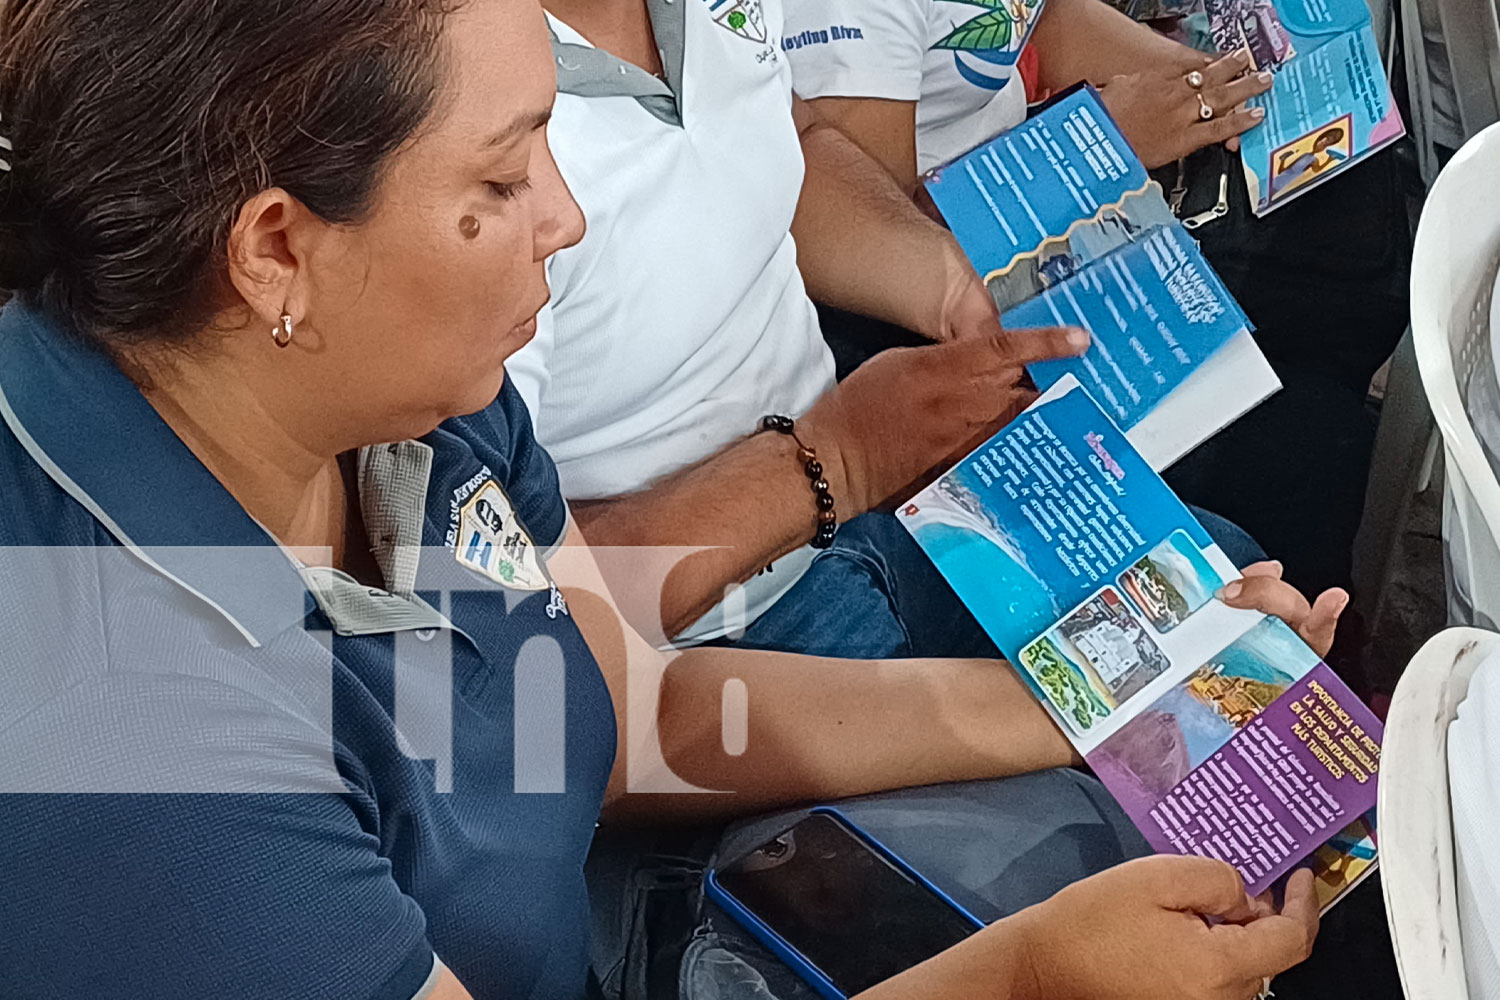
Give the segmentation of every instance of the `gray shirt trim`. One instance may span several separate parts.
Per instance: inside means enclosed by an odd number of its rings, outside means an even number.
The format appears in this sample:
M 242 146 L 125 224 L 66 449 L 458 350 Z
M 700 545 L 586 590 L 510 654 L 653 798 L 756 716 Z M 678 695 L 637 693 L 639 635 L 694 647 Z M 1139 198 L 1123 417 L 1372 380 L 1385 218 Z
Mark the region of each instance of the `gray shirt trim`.
M 411 596 L 415 586 L 433 457 L 432 447 L 415 440 L 401 443 L 362 448 L 358 458 L 359 499 L 373 553 L 391 593 L 404 597 Z
M 427 1000 L 435 990 L 442 973 L 446 967 L 434 953 L 432 967 L 428 978 L 410 1000 Z
M 336 632 L 342 635 L 367 635 L 402 631 L 453 628 L 445 617 L 415 594 L 433 455 L 431 447 L 416 440 L 362 448 L 358 457 L 359 500 L 373 555 L 385 580 L 386 590 L 371 588 L 343 572 L 329 567 L 299 567 L 302 577 Z
M 560 93 L 583 97 L 632 96 L 644 109 L 663 122 L 682 127 L 680 101 L 683 79 L 686 0 L 646 0 L 647 6 L 666 79 L 660 79 L 600 48 L 561 41 L 550 27 Z
M 303 579 L 337 634 L 345 636 L 373 635 L 397 632 L 453 628 L 446 617 L 415 595 L 402 596 L 368 587 L 342 571 L 328 567 L 300 567 Z

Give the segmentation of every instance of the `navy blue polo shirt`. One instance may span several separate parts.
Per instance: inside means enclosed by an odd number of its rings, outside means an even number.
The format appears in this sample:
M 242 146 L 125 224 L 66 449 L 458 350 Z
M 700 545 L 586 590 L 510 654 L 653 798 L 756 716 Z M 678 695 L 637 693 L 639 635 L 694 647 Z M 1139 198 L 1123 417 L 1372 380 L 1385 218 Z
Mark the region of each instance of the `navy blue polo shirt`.
M 615 720 L 603 678 L 535 549 L 558 542 L 567 518 L 552 462 L 534 440 L 526 410 L 509 384 L 485 412 L 448 422 L 420 442 L 389 446 L 417 500 L 388 593 L 334 574 L 331 598 L 226 492 L 107 357 L 14 301 L 0 315 L 0 793 L 0 977 L 6 997 L 405 1000 L 422 995 L 446 964 L 477 999 L 581 997 L 586 988 L 588 905 L 582 870 L 615 751 Z M 367 522 L 382 523 L 364 495 Z

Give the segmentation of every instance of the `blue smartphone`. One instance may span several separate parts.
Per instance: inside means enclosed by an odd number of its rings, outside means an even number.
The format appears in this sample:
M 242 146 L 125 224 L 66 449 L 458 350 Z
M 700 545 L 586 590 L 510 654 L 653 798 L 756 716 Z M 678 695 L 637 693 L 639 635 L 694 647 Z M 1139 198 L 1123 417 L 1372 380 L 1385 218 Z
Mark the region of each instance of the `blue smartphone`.
M 979 931 L 985 925 L 835 809 L 821 806 L 795 825 L 734 862 L 708 873 L 705 893 L 828 1000 L 845 1000 L 932 957 Z

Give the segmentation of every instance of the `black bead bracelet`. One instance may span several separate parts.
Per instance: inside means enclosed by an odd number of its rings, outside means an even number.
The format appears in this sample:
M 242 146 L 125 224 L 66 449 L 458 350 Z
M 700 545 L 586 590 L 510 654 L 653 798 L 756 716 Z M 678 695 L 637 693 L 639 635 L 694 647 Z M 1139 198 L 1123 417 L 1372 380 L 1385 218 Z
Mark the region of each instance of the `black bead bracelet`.
M 814 548 L 825 549 L 832 547 L 837 531 L 837 516 L 835 510 L 835 502 L 823 473 L 823 467 L 817 459 L 815 450 L 804 443 L 796 433 L 794 419 L 783 415 L 771 415 L 762 418 L 760 426 L 762 431 L 770 431 L 790 436 L 798 447 L 798 456 L 814 494 L 818 511 L 816 533 L 811 543 Z

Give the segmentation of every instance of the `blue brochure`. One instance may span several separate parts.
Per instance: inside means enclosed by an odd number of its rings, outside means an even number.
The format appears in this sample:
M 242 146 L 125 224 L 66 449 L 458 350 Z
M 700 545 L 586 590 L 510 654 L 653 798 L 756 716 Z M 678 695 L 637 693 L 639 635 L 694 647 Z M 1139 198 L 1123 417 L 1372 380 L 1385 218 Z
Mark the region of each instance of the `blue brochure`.
M 1170 210 L 1092 88 L 1083 87 L 1063 96 L 1031 119 L 926 176 L 926 187 L 963 249 L 982 277 L 1008 329 L 1076 324 L 1090 331 L 1094 342 L 1085 357 L 1032 365 L 1029 372 L 1042 389 L 1071 373 L 1081 382 L 1157 468 L 1163 467 L 1280 387 L 1249 335 L 1251 324 Z M 1197 376 L 1197 387 L 1176 396 L 1183 403 L 1170 415 L 1159 408 Z
M 1091 88 L 1081 88 L 1051 105 L 1046 110 L 960 158 L 929 173 L 926 188 L 975 267 L 989 281 L 1055 240 L 1062 240 L 1075 228 L 1126 202 L 1127 196 L 1148 194 L 1149 177 Z M 1140 224 L 1172 222 L 1169 212 L 1136 221 Z M 1158 191 L 1156 200 L 1165 208 Z
M 1138 424 L 1171 391 L 1236 334 L 1248 330 L 1249 321 L 1202 256 L 1195 241 L 1178 226 L 1153 228 L 1137 242 L 1129 243 L 1033 299 L 1004 313 L 1003 321 L 1009 329 L 1073 324 L 1091 330 L 1095 340 L 1082 358 L 1043 362 L 1029 367 L 1038 388 L 1047 389 L 1067 374 L 1073 374 L 1120 426 L 1128 430 Z
M 1249 102 L 1266 111 L 1265 123 L 1242 137 L 1242 159 L 1254 211 L 1262 216 L 1406 134 L 1388 82 L 1365 0 L 1203 0 L 1215 46 L 1224 53 L 1248 49 L 1253 68 L 1275 71 L 1276 79 L 1271 91 Z

